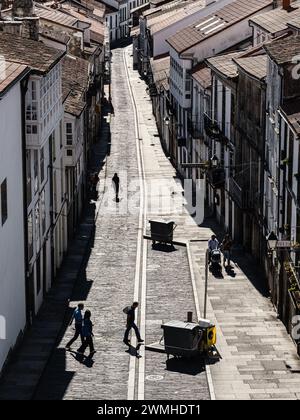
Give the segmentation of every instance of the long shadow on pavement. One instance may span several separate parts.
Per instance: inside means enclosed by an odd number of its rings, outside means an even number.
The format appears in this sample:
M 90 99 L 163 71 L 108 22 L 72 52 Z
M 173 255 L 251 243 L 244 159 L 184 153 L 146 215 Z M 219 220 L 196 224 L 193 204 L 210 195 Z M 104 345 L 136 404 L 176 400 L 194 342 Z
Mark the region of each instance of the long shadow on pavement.
M 190 375 L 194 376 L 199 374 L 205 371 L 205 363 L 203 359 L 203 358 L 196 357 L 192 358 L 178 358 L 172 357 L 166 361 L 166 370 L 173 372 Z
M 232 250 L 232 257 L 231 261 L 232 265 L 232 269 L 228 270 L 229 271 L 225 270 L 230 277 L 234 280 L 235 274 L 235 267 L 240 269 L 260 294 L 265 297 L 269 297 L 269 291 L 268 284 L 262 269 L 259 265 L 257 261 L 251 255 L 247 254 L 241 249 L 235 249 L 235 243 Z M 214 218 L 210 217 L 206 217 L 204 221 L 200 226 L 203 227 L 210 228 L 219 240 L 223 238 L 226 232 L 219 225 Z
M 65 349 L 58 347 L 65 335 L 74 308 L 67 307 L 65 314 L 52 354 L 43 372 L 35 391 L 33 398 L 37 400 L 51 399 L 62 400 L 75 373 L 71 371 L 67 371 L 66 360 L 66 353 Z M 91 195 L 85 209 L 84 219 L 79 229 L 79 235 L 76 236 L 75 242 L 71 247 L 75 253 L 84 254 L 83 262 L 81 266 L 80 272 L 75 281 L 73 287 L 69 300 L 76 302 L 84 302 L 89 294 L 93 283 L 87 276 L 86 271 L 90 256 L 94 246 L 95 236 L 95 230 L 96 208 L 94 200 L 98 198 Z M 107 118 L 110 113 L 112 108 L 110 103 L 105 98 L 103 106 L 103 112 L 101 128 L 101 139 L 93 147 L 93 153 L 90 160 L 89 171 L 100 173 L 104 166 L 106 157 L 110 152 L 110 144 L 111 140 L 110 129 L 110 125 Z M 84 365 L 89 368 L 93 367 L 93 359 L 85 356 L 79 355 L 75 352 L 67 352 L 70 356 L 75 358 L 79 363 Z M 86 235 L 85 226 L 93 226 L 89 234 L 88 246 L 84 250 L 77 241 L 80 241 L 80 235 L 86 239 Z M 72 270 L 72 263 L 68 269 Z

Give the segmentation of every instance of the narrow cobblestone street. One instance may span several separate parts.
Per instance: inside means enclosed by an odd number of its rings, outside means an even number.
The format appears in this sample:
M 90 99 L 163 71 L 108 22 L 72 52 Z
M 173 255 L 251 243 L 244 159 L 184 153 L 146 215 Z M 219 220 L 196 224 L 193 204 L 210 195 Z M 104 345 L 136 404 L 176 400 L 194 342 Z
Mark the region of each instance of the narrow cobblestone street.
M 130 351 L 122 343 L 126 318 L 121 309 L 139 299 L 138 322 L 146 345 L 158 341 L 162 335 L 161 323 L 172 320 L 185 320 L 187 311 L 192 311 L 195 319 L 203 313 L 204 279 L 204 259 L 207 242 L 214 230 L 220 236 L 215 225 L 208 220 L 200 228 L 187 212 L 182 185 L 174 169 L 162 150 L 149 96 L 146 92 L 146 84 L 132 67 L 131 46 L 112 50 L 112 108 L 107 120 L 105 136 L 111 140 L 100 176 L 99 196 L 96 204 L 95 228 L 86 265 L 72 292 L 68 288 L 70 312 L 80 301 L 91 311 L 94 327 L 96 355 L 91 359 L 78 357 L 76 351 L 67 352 L 64 347 L 73 334 L 73 329 L 67 326 L 69 318 L 65 319 L 58 342 L 34 393 L 34 399 L 108 399 L 164 399 L 169 400 L 246 399 L 299 398 L 300 377 L 286 366 L 299 367 L 295 348 L 264 292 L 261 279 L 249 257 L 235 255 L 233 272 L 223 273 L 221 278 L 209 273 L 208 304 L 208 318 L 217 325 L 217 346 L 223 358 L 216 363 L 205 366 L 199 361 L 188 362 L 171 358 L 167 362 L 165 354 L 149 352 L 142 345 L 138 353 Z M 172 248 L 154 247 L 142 235 L 148 228 L 148 221 L 157 217 L 176 222 L 175 241 L 183 243 Z M 111 179 L 116 171 L 121 179 L 120 203 L 116 204 Z M 4 382 L 0 393 L 8 392 Z M 75 350 L 80 346 L 79 341 L 71 348 Z M 125 203 L 130 203 L 130 209 L 126 208 Z
M 140 324 L 145 323 L 147 344 L 156 341 L 161 337 L 161 322 L 173 319 L 185 319 L 187 310 L 192 310 L 195 314 L 195 308 L 186 248 L 182 246 L 170 253 L 153 250 L 147 240 L 142 241 L 141 255 L 138 251 L 140 191 L 138 182 L 134 191 L 128 192 L 128 202 L 134 194 L 137 211 L 121 212 L 116 206 L 114 212 L 108 212 L 106 203 L 100 196 L 97 204 L 98 212 L 94 241 L 86 269 L 86 281 L 90 283 L 88 293 L 84 303 L 86 308 L 90 308 L 93 316 L 96 353 L 91 363 L 80 363 L 75 353 L 65 351 L 64 346 L 71 337 L 72 329 L 67 329 L 52 357 L 43 376 L 35 396 L 36 399 L 124 399 L 128 398 L 165 399 L 187 398 L 192 399 L 208 399 L 209 395 L 205 369 L 202 363 L 191 366 L 170 359 L 166 367 L 166 355 L 148 352 L 141 347 L 140 358 L 128 354 L 122 340 L 124 331 L 125 319 L 122 308 L 132 302 L 135 296 L 142 302 L 142 290 L 136 291 L 135 277 L 137 268 L 146 272 L 147 289 L 143 304 L 146 310 L 140 309 Z M 110 194 L 112 177 L 115 172 L 119 173 L 122 183 L 127 176 L 127 183 L 131 185 L 138 181 L 139 168 L 134 131 L 134 107 L 130 97 L 129 86 L 132 90 L 132 99 L 136 101 L 138 124 L 142 141 L 142 156 L 147 184 L 155 179 L 168 181 L 180 191 L 181 187 L 173 180 L 174 170 L 162 153 L 153 116 L 148 114 L 150 105 L 149 98 L 145 92 L 145 84 L 131 68 L 130 48 L 113 50 L 112 67 L 112 99 L 113 113 L 110 118 L 111 136 L 110 153 L 106 161 L 106 194 Z M 75 307 L 78 302 L 82 300 L 79 289 L 76 298 L 71 299 L 70 306 Z M 157 151 L 160 155 L 160 164 L 156 164 Z M 121 192 L 119 205 L 121 210 L 123 197 Z M 157 143 L 156 147 L 150 146 L 155 139 Z M 180 197 L 177 206 L 182 206 Z M 126 82 L 128 75 L 131 85 Z M 109 197 L 114 201 L 113 192 Z M 150 207 L 155 210 L 155 204 Z

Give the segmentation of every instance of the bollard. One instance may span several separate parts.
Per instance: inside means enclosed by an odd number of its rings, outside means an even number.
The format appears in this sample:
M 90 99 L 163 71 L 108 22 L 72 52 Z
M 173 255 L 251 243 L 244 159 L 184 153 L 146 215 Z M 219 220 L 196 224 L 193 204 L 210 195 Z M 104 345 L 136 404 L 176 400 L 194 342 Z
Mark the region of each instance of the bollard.
M 193 319 L 193 312 L 189 311 L 187 313 L 187 322 L 194 322 L 192 321 Z

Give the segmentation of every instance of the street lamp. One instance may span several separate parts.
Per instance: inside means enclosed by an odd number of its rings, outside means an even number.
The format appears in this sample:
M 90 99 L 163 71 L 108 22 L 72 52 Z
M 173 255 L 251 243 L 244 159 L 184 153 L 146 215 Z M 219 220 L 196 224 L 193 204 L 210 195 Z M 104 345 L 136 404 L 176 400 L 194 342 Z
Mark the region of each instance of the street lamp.
M 211 163 L 211 165 L 213 168 L 217 168 L 219 163 L 219 161 L 218 157 L 214 154 L 212 158 L 210 159 Z
M 165 124 L 168 126 L 170 123 L 170 119 L 167 115 L 164 119 Z
M 268 246 L 270 250 L 275 250 L 277 245 L 278 239 L 277 235 L 272 231 L 267 237 L 266 239 L 267 239 Z

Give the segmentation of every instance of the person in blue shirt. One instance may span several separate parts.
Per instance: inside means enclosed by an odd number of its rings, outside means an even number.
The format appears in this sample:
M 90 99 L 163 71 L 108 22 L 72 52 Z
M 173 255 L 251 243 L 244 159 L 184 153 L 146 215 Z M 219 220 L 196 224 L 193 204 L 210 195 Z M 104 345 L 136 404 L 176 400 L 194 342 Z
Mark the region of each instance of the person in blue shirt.
M 71 346 L 78 338 L 80 335 L 82 344 L 83 344 L 84 341 L 82 332 L 83 322 L 82 310 L 84 309 L 84 305 L 81 303 L 79 303 L 77 308 L 74 311 L 71 319 L 69 325 L 71 326 L 73 322 L 74 319 L 75 323 L 75 333 L 73 338 L 67 343 L 66 348 L 66 349 L 70 349 Z
M 86 310 L 84 316 L 83 325 L 83 329 L 82 331 L 84 340 L 82 345 L 78 351 L 79 354 L 84 354 L 85 350 L 89 345 L 90 352 L 89 356 L 91 356 L 97 351 L 94 349 L 93 340 L 93 335 L 94 337 L 93 330 L 93 325 L 91 319 L 91 312 L 88 310 Z

